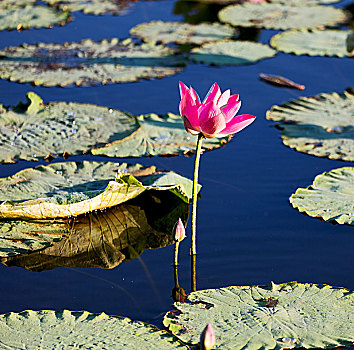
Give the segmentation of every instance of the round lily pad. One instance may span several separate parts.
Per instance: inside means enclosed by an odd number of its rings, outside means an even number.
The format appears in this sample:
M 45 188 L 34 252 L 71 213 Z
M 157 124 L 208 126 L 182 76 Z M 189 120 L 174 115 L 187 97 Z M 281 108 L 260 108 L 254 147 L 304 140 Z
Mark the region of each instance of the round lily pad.
M 80 154 L 93 148 L 117 139 L 123 138 L 140 128 L 136 119 L 122 112 L 98 106 L 86 104 L 56 102 L 45 105 L 39 96 L 30 91 L 27 95 L 27 103 L 12 107 L 5 107 L 0 105 L 0 125 L 1 129 L 0 140 L 0 162 L 13 162 L 19 159 L 30 160 L 38 160 L 50 154 L 49 158 L 64 154 Z
M 69 219 L 67 225 L 69 229 L 65 238 L 40 251 L 25 255 L 20 250 L 19 255 L 1 259 L 1 262 L 7 266 L 19 266 L 31 271 L 39 272 L 53 269 L 57 267 L 86 268 L 100 268 L 111 269 L 123 262 L 135 259 L 145 250 L 164 247 L 174 243 L 171 233 L 174 226 L 179 218 L 188 219 L 188 204 L 172 194 L 164 191 L 151 192 L 142 194 L 130 201 L 106 210 L 89 213 L 80 216 L 74 219 Z M 0 256 L 8 256 L 3 254 L 6 247 L 0 238 Z M 9 251 L 22 248 L 16 240 Z M 10 227 L 8 231 L 15 239 L 18 238 Z M 46 225 L 55 232 L 55 226 Z
M 282 139 L 284 144 L 301 152 L 317 156 L 345 160 L 354 161 L 354 96 L 348 92 L 343 93 L 320 94 L 313 97 L 302 97 L 297 100 L 293 100 L 280 106 L 273 106 L 267 113 L 266 117 L 268 119 L 280 122 L 279 127 L 282 131 Z
M 255 4 L 251 3 L 245 3 L 241 5 L 230 5 L 220 11 L 218 15 L 221 21 L 235 26 L 252 27 L 272 29 L 289 29 L 312 28 L 317 28 L 327 26 L 334 26 L 340 23 L 345 23 L 348 19 L 348 15 L 341 9 L 328 6 L 292 6 L 275 3 L 264 3 Z
M 73 312 L 68 310 L 60 311 L 52 311 L 48 310 L 36 311 L 29 310 L 18 313 L 11 313 L 0 315 L 0 342 L 4 347 L 14 349 L 26 348 L 39 349 L 63 349 L 74 348 L 97 349 L 125 349 L 129 350 L 144 349 L 189 349 L 184 345 L 168 332 L 157 329 L 155 326 L 121 317 L 109 316 L 104 313 L 98 314 L 92 314 L 86 311 Z
M 1 0 L 0 6 L 4 8 L 15 7 L 23 7 L 27 5 L 31 5 L 35 3 L 38 0 Z
M 18 255 L 27 254 L 41 249 L 46 248 L 59 241 L 64 237 L 68 235 L 70 231 L 70 225 L 68 221 L 61 221 L 57 220 L 53 221 L 49 220 L 43 221 L 31 221 L 9 220 L 0 220 L 0 258 L 8 257 Z
M 169 156 L 183 154 L 189 155 L 194 153 L 197 137 L 186 132 L 184 126 L 182 118 L 180 116 L 169 113 L 163 116 L 159 116 L 155 114 L 149 114 L 136 117 L 141 126 L 136 132 L 126 137 L 108 144 L 100 148 L 96 148 L 92 150 L 92 154 L 97 155 L 103 155 L 111 157 L 130 157 L 153 156 L 161 155 L 164 156 Z M 205 140 L 202 146 L 204 151 L 222 147 L 230 139 L 220 139 L 214 138 Z
M 324 4 L 324 5 L 336 3 L 341 1 L 343 0 L 268 0 L 268 2 L 272 3 L 276 3 L 291 6 L 310 6 Z
M 327 221 L 334 221 L 340 224 L 347 224 L 354 225 L 354 167 L 342 167 L 344 168 L 335 169 L 316 176 L 313 184 L 306 188 L 298 188 L 295 193 L 290 196 L 290 203 L 301 212 L 304 212 L 310 216 L 322 218 Z
M 191 293 L 188 298 L 191 303 L 175 303 L 178 313 L 170 312 L 165 315 L 164 324 L 179 338 L 186 343 L 197 344 L 204 327 L 210 322 L 215 332 L 216 342 L 215 349 L 283 349 L 296 347 L 309 348 L 331 348 L 343 345 L 351 345 L 354 341 L 354 293 L 342 288 L 306 283 L 289 282 L 278 285 L 274 283 L 267 287 L 255 286 L 234 286 L 225 288 L 204 290 Z
M 114 206 L 134 198 L 146 190 L 165 190 L 170 191 L 178 196 L 187 203 L 191 197 L 192 187 L 192 181 L 172 172 L 157 172 L 155 167 L 145 168 L 139 164 L 130 166 L 125 163 L 102 162 L 91 162 L 86 161 L 82 163 L 74 162 L 56 163 L 45 166 L 40 166 L 23 170 L 10 177 L 0 179 L 0 218 L 23 218 L 40 219 L 69 217 L 100 209 Z
M 81 11 L 88 14 L 101 15 L 108 13 L 116 15 L 120 14 L 132 1 L 126 0 L 41 0 L 47 2 L 51 5 L 59 6 L 60 8 L 67 9 L 72 12 L 77 11 Z
M 186 44 L 186 43 L 199 45 L 208 42 L 222 40 L 233 36 L 236 34 L 236 30 L 229 26 L 216 23 L 210 24 L 206 23 L 194 25 L 186 23 L 174 22 L 153 21 L 151 22 L 141 24 L 131 29 L 130 34 L 137 36 L 146 41 L 156 41 L 164 43 L 174 42 L 180 44 Z
M 22 7 L 17 5 L 13 6 L 6 2 L 0 1 L 0 30 L 9 29 L 16 29 L 21 30 L 31 28 L 36 28 L 49 27 L 55 25 L 63 25 L 71 19 L 68 11 L 59 11 L 52 8 L 41 6 L 33 6 L 29 5 Z
M 276 55 L 276 51 L 264 44 L 247 41 L 236 41 L 227 40 L 205 44 L 198 48 L 191 49 L 190 58 L 195 61 L 209 64 L 220 65 L 240 65 L 251 64 L 263 59 L 272 57 Z
M 352 52 L 348 52 L 346 41 L 350 31 L 342 30 L 292 30 L 277 34 L 271 38 L 270 43 L 277 50 L 298 55 L 323 56 L 333 56 L 344 57 L 351 56 Z
M 89 39 L 78 42 L 60 44 L 48 43 L 41 43 L 34 45 L 25 44 L 15 47 L 8 47 L 0 51 L 0 78 L 23 83 L 30 82 L 35 85 L 54 86 L 66 86 L 70 85 L 85 86 L 113 83 L 132 82 L 142 79 L 159 78 L 177 73 L 182 70 L 183 60 L 180 56 L 175 55 L 172 49 L 164 46 L 151 43 L 137 44 L 132 43 L 130 39 L 120 41 L 116 38 L 108 40 L 103 40 L 99 42 L 94 42 Z

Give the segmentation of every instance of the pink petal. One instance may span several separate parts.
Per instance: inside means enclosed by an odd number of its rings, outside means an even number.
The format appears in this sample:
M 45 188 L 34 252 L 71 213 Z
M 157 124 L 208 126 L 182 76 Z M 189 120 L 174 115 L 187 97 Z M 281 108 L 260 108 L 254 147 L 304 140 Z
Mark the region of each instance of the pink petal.
M 181 115 L 183 116 L 187 113 L 186 110 L 187 109 L 192 106 L 199 106 L 198 96 L 197 96 L 195 90 L 194 92 L 193 88 L 189 88 L 191 89 L 187 89 L 182 98 L 179 105 L 179 110 Z
M 217 133 L 218 133 L 226 127 L 226 124 L 224 116 L 219 107 L 215 103 L 214 101 L 210 101 L 207 105 L 199 108 L 199 122 L 201 129 L 202 133 L 209 138 L 215 137 Z
M 245 115 L 240 115 L 232 119 L 226 126 L 222 131 L 221 130 L 217 136 L 218 137 L 222 137 L 239 132 L 253 122 L 256 118 L 255 116 L 247 114 L 243 114 Z
M 222 109 L 223 114 L 224 112 L 226 124 L 227 123 L 229 123 L 236 114 L 240 108 L 241 106 L 241 101 L 238 101 L 230 102 L 231 99 L 229 99 L 229 101 L 227 105 L 223 108 Z
M 224 107 L 227 104 L 230 97 L 230 89 L 229 89 L 225 91 L 220 97 L 217 103 L 219 107 L 220 108 Z
M 200 133 L 200 130 L 201 132 L 199 125 L 198 127 L 192 126 L 188 119 L 185 116 L 184 119 L 184 124 L 186 131 L 194 135 L 196 135 Z
M 219 97 L 221 96 L 221 92 L 219 87 L 217 83 L 214 83 L 210 89 L 209 90 L 206 96 L 203 101 L 203 104 L 205 104 L 213 100 L 218 101 Z
M 189 90 L 191 95 L 194 99 L 196 101 L 194 102 L 200 103 L 200 99 L 198 94 L 196 92 L 191 86 Z
M 179 81 L 179 88 L 181 99 L 182 99 L 184 95 L 188 89 L 188 88 L 183 82 Z

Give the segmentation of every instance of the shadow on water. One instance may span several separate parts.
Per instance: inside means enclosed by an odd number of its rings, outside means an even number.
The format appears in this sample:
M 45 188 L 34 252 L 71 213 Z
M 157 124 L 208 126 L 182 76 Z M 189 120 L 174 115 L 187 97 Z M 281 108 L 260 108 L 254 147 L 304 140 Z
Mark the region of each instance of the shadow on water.
M 2 263 L 7 266 L 19 266 L 31 271 L 39 272 L 53 269 L 57 267 L 86 268 L 93 267 L 111 269 L 124 262 L 138 258 L 144 250 L 164 247 L 173 243 L 171 232 L 174 225 L 180 216 L 186 222 L 188 215 L 188 205 L 172 193 L 165 193 L 161 191 L 149 191 L 123 204 L 101 212 L 93 212 L 70 220 L 70 229 L 67 237 L 43 250 L 26 255 L 20 255 L 2 259 Z

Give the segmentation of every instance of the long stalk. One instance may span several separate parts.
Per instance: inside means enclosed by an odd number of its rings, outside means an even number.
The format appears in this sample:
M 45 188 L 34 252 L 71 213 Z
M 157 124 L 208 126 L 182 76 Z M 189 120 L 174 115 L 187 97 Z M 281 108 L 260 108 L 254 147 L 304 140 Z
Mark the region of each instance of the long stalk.
M 191 238 L 191 255 L 196 255 L 196 224 L 197 212 L 196 214 L 197 208 L 197 192 L 198 178 L 199 166 L 201 151 L 202 141 L 204 137 L 202 133 L 201 132 L 198 136 L 196 151 L 195 157 L 194 170 L 193 182 L 192 199 L 192 210 L 191 231 L 192 231 Z

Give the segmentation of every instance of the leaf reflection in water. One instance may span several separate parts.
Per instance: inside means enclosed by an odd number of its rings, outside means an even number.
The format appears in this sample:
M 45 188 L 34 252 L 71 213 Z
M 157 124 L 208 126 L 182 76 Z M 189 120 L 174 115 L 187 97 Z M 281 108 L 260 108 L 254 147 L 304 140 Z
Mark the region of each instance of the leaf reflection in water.
M 6 258 L 2 259 L 2 263 L 7 266 L 19 266 L 31 271 L 39 272 L 60 267 L 82 268 L 95 267 L 110 269 L 114 268 L 124 261 L 129 261 L 138 257 L 144 250 L 163 247 L 173 243 L 171 232 L 175 223 L 180 216 L 185 223 L 188 216 L 188 205 L 173 194 L 160 191 L 149 191 L 123 204 L 101 212 L 94 212 L 72 219 L 70 231 L 68 237 L 43 250 L 29 254 Z

